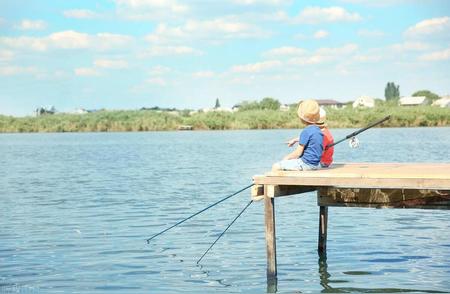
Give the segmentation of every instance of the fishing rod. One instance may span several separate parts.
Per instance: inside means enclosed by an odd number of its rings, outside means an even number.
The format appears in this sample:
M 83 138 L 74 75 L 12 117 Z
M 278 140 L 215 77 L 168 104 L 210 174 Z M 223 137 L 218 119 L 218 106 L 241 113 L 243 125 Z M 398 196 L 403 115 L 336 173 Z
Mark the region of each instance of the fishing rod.
M 160 235 L 181 224 L 188 220 L 205 211 L 213 207 L 230 198 L 240 193 L 253 186 L 255 184 L 251 184 L 227 196 L 216 202 L 186 218 L 167 228 L 147 239 L 147 243 L 150 243 L 151 240 Z
M 346 140 L 353 138 L 357 135 L 369 129 L 386 121 L 390 119 L 392 115 L 388 115 L 382 119 L 371 124 L 348 135 L 344 138 L 338 141 L 331 144 L 328 144 L 325 148 L 325 150 L 330 148 Z
M 203 258 L 217 242 L 225 233 L 234 223 L 242 214 L 253 202 L 253 200 L 250 200 L 248 204 L 244 207 L 244 209 L 240 211 L 240 212 L 227 227 L 217 238 L 204 253 L 199 259 L 197 262 L 198 265 Z

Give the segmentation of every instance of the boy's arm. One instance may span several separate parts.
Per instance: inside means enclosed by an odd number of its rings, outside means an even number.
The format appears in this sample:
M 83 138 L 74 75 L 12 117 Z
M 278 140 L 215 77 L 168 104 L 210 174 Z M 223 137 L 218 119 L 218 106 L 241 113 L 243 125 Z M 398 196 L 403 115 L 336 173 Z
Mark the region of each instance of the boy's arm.
M 294 145 L 299 142 L 299 137 L 296 137 L 286 142 L 288 146 L 288 147 L 292 147 Z
M 294 151 L 284 157 L 283 160 L 297 159 L 298 158 L 303 154 L 304 149 L 304 145 L 299 145 Z

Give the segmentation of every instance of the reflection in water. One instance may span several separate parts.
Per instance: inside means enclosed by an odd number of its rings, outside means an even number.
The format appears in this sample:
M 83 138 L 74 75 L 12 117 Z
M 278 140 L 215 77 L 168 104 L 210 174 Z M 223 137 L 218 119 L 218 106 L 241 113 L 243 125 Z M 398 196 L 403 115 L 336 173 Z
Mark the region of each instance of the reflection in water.
M 327 258 L 326 254 L 319 254 L 318 265 L 318 271 L 320 279 L 320 284 L 323 289 L 320 293 L 413 293 L 411 292 L 419 293 L 448 293 L 446 292 L 432 290 L 416 289 L 388 288 L 367 288 L 345 287 L 332 287 L 331 284 L 334 283 L 347 283 L 350 281 L 342 280 L 332 280 L 331 275 L 328 271 L 328 267 Z M 275 293 L 278 291 L 277 286 L 278 282 L 277 277 L 273 279 L 267 279 L 267 293 Z M 351 271 L 347 272 L 344 272 L 344 274 L 353 275 L 368 275 L 372 274 L 371 272 L 361 271 Z
M 209 277 L 210 276 L 209 273 L 211 273 L 207 270 L 204 270 L 202 265 L 200 264 L 196 264 L 196 265 L 200 271 L 204 274 L 205 277 Z M 226 283 L 224 279 L 218 279 L 214 281 L 218 282 L 217 283 L 225 287 L 229 287 L 232 285 L 228 283 Z
M 277 291 L 277 285 L 278 279 L 275 277 L 269 278 L 268 276 L 267 281 L 267 293 L 276 293 Z
M 328 272 L 328 268 L 326 254 L 327 253 L 319 255 L 318 266 L 319 264 L 319 269 L 320 283 L 324 290 L 321 292 L 325 292 L 328 290 L 332 289 L 329 285 L 329 279 L 331 276 Z
M 320 283 L 323 288 L 322 293 L 353 293 L 357 292 L 362 293 L 406 293 L 411 292 L 434 293 L 447 293 L 440 291 L 411 289 L 391 288 L 366 288 L 344 287 L 333 287 L 329 284 L 334 283 L 338 283 L 349 282 L 342 280 L 331 280 L 331 275 L 328 271 L 328 267 L 326 254 L 322 254 L 324 255 L 319 255 L 318 264 L 318 270 L 320 278 Z M 353 272 L 345 272 L 345 274 L 356 275 L 370 275 L 370 272 L 360 271 L 355 271 Z

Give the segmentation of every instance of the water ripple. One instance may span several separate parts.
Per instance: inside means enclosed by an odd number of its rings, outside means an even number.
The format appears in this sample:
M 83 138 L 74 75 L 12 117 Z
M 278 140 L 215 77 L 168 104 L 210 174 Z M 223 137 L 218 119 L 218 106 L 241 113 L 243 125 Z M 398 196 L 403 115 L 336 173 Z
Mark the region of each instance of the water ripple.
M 37 293 L 262 293 L 267 291 L 263 204 L 259 202 L 253 204 L 205 257 L 199 266 L 195 263 L 250 198 L 247 191 L 213 208 L 146 244 L 147 238 L 238 189 L 249 184 L 253 175 L 262 173 L 287 152 L 287 148 L 280 143 L 300 132 L 296 130 L 265 131 L 120 133 L 43 134 L 0 134 L 0 182 L 2 203 L 0 210 L 0 292 Z M 444 293 L 450 289 L 450 227 L 448 211 L 335 208 L 329 208 L 328 254 L 325 260 L 316 256 L 318 209 L 314 192 L 298 197 L 284 197 L 276 200 L 278 279 L 278 293 L 405 293 L 409 292 Z M 341 162 L 407 162 L 411 160 L 438 162 L 450 157 L 450 128 L 419 128 L 415 129 L 374 129 L 361 135 L 361 149 L 350 149 L 344 144 L 336 146 L 335 160 Z M 332 130 L 336 138 L 342 138 L 352 130 Z M 424 141 L 429 142 L 426 148 L 416 148 Z

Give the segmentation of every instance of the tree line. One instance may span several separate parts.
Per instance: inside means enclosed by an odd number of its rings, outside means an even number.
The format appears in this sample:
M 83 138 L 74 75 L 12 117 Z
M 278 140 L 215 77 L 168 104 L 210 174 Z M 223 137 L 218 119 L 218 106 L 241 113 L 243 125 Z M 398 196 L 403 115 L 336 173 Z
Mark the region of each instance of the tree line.
M 385 99 L 388 103 L 390 101 L 395 101 L 399 99 L 400 99 L 400 86 L 395 84 L 394 82 L 388 82 L 385 88 Z M 417 97 L 422 96 L 427 98 L 429 104 L 430 104 L 434 101 L 440 99 L 440 96 L 428 90 L 419 90 L 412 94 L 413 97 Z

